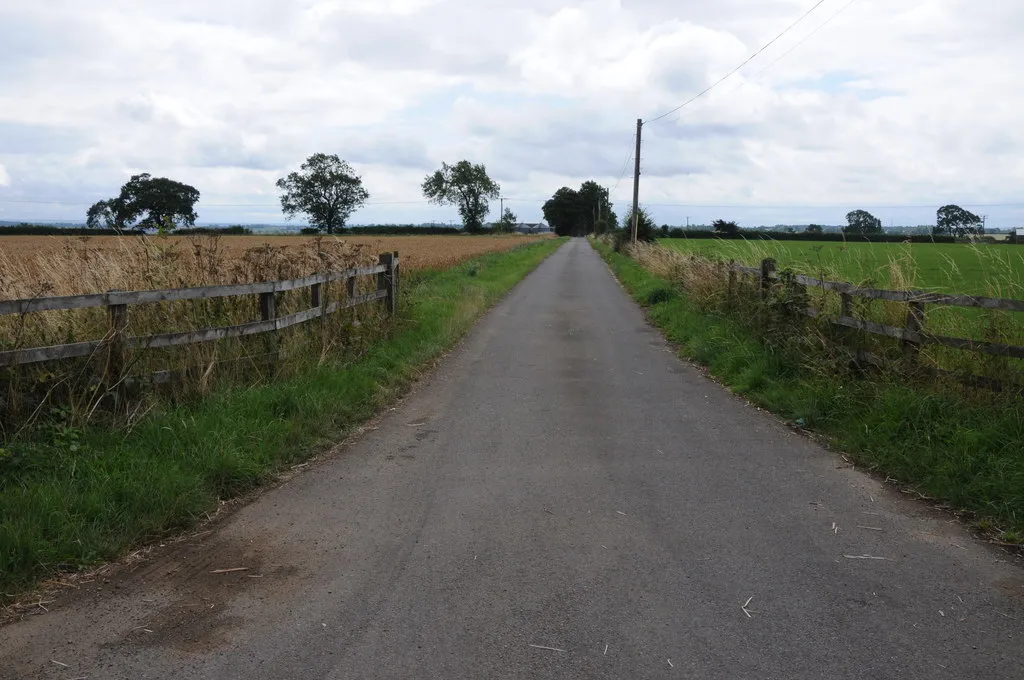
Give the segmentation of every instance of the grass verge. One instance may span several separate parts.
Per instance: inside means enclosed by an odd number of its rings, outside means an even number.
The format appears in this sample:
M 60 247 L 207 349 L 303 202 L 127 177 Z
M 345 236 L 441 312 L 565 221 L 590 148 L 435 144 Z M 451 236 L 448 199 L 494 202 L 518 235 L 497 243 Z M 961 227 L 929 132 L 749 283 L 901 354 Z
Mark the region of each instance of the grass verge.
M 561 244 L 565 239 L 546 241 L 479 257 L 444 271 L 422 271 L 403 279 L 402 313 L 390 337 L 370 346 L 360 357 L 305 368 L 289 378 L 243 390 L 224 390 L 198 402 L 159 409 L 125 432 L 90 425 L 83 428 L 54 427 L 17 442 L 0 459 L 0 593 L 10 594 L 56 572 L 76 569 L 115 557 L 131 547 L 185 528 L 217 506 L 218 500 L 241 494 L 267 480 L 284 467 L 292 465 L 329 446 L 403 392 L 428 365 L 462 337 L 475 320 Z
M 653 274 L 632 259 L 600 243 L 593 244 L 631 295 L 645 307 L 649 317 L 686 356 L 706 366 L 719 381 L 761 406 L 822 435 L 861 464 L 967 514 L 979 527 L 1007 543 L 1021 543 L 1024 533 L 1024 401 L 993 397 L 989 400 L 936 393 L 893 377 L 875 376 L 863 380 L 825 369 L 804 355 L 766 344 L 748 324 L 727 315 L 704 311 L 668 281 Z

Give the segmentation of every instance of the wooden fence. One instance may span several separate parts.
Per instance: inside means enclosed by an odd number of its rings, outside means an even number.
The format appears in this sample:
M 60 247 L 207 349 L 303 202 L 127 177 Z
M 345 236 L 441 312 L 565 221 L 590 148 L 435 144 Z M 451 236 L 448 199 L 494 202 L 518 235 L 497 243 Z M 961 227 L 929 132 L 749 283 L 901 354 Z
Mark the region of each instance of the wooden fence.
M 996 356 L 1024 359 L 1024 347 L 1014 345 L 947 336 L 929 332 L 925 326 L 925 309 L 928 305 L 1024 312 L 1024 300 L 981 297 L 910 290 L 900 291 L 859 287 L 851 283 L 827 281 L 803 275 L 793 275 L 787 279 L 797 286 L 838 292 L 840 296 L 840 312 L 838 317 L 828 320 L 832 325 L 873 335 L 889 337 L 900 341 L 904 355 L 913 359 L 924 345 L 935 345 Z M 853 298 L 906 303 L 907 310 L 904 326 L 892 326 L 854 317 Z M 758 268 L 729 263 L 728 267 L 730 282 L 729 291 L 733 294 L 736 274 L 751 276 L 757 279 L 761 297 L 765 300 L 773 286 L 783 279 L 777 274 L 775 260 L 765 259 Z M 955 377 L 976 386 L 1000 390 L 1007 386 L 1001 381 L 990 377 L 972 376 L 966 378 L 935 367 L 931 372 Z M 808 317 L 816 318 L 822 315 L 822 311 L 813 307 L 806 307 L 797 311 Z M 881 363 L 881 358 L 864 352 L 860 357 L 872 363 Z M 1024 389 L 1024 386 L 1014 385 L 1015 389 Z
M 103 339 L 50 346 L 0 351 L 0 368 L 92 356 L 102 352 L 106 354 L 105 375 L 120 376 L 128 351 L 162 348 L 266 334 L 271 345 L 276 345 L 274 335 L 279 331 L 364 304 L 381 301 L 390 315 L 396 311 L 399 280 L 399 254 L 394 252 L 379 255 L 379 265 L 320 274 L 299 279 L 245 284 L 142 291 L 110 291 L 103 293 L 0 301 L 0 315 L 21 315 L 44 311 L 107 307 L 109 319 L 109 331 Z M 166 302 L 249 296 L 258 295 L 260 320 L 242 324 L 144 336 L 128 336 L 130 306 Z M 276 312 L 276 295 L 282 292 L 309 289 L 310 308 L 280 317 Z M 327 283 L 346 281 L 345 299 L 329 302 L 326 293 Z M 377 276 L 376 291 L 357 295 L 357 279 L 364 276 Z

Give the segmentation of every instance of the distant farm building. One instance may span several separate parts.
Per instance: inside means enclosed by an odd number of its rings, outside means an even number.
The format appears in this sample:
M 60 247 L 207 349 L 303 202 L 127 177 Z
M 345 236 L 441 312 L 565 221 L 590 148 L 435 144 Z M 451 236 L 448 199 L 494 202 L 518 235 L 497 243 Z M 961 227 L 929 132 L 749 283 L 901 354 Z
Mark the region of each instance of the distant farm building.
M 543 222 L 538 223 L 517 223 L 514 228 L 516 232 L 526 234 L 550 233 L 551 229 L 550 226 Z

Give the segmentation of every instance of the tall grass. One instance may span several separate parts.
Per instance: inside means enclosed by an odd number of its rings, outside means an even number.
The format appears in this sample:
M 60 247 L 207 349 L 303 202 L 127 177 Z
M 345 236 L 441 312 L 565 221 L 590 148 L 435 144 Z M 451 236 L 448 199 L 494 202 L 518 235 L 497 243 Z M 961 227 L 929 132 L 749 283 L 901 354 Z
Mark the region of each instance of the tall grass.
M 921 368 L 941 369 L 966 377 L 973 375 L 995 379 L 1013 385 L 1024 385 L 1024 360 L 932 345 L 922 346 L 913 363 L 904 362 L 900 343 L 892 339 L 832 328 L 831 321 L 840 315 L 840 294 L 818 288 L 784 284 L 774 288 L 768 307 L 790 313 L 773 315 L 775 336 L 790 336 L 788 341 L 808 347 L 807 361 L 817 361 L 826 345 L 832 357 L 866 351 L 890 360 L 887 370 L 920 378 Z M 749 242 L 725 241 L 712 257 L 707 251 L 689 252 L 654 244 L 638 244 L 629 248 L 629 254 L 651 272 L 685 290 L 695 305 L 710 313 L 732 312 L 739 318 L 764 321 L 764 310 L 757 302 L 757 291 L 750 280 L 740 281 L 732 299 L 728 300 L 728 256 L 741 254 L 747 264 L 786 254 L 785 244 L 760 241 Z M 1024 347 L 1024 314 L 993 310 L 926 305 L 923 330 L 936 334 Z M 918 259 L 911 250 L 920 246 L 888 245 L 884 265 L 875 258 L 872 277 L 850 280 L 843 275 L 853 270 L 850 263 L 822 260 L 814 266 L 805 261 L 798 271 L 824 280 L 845 281 L 864 287 L 885 287 L 896 290 L 923 290 Z M 858 318 L 894 327 L 906 327 L 908 304 L 853 297 L 853 315 Z M 987 262 L 990 294 L 995 297 L 1024 296 L 1011 264 L 991 250 L 981 250 L 977 256 Z M 817 320 L 809 320 L 796 313 L 798 306 L 811 306 L 823 312 Z M 962 390 L 960 382 L 941 380 L 934 383 L 950 389 Z M 950 260 L 949 281 L 959 279 L 954 260 Z M 777 261 L 784 281 L 789 270 L 785 261 Z
M 271 371 L 288 373 L 300 364 L 325 359 L 341 347 L 349 348 L 378 336 L 383 318 L 376 307 L 367 305 L 354 312 L 343 312 L 275 334 L 275 347 L 269 347 L 265 336 L 130 352 L 119 375 L 108 375 L 104 350 L 86 358 L 0 369 L 0 446 L 39 419 L 57 419 L 74 426 L 98 417 L 116 418 L 129 423 L 150 406 L 148 377 L 161 372 L 174 378 L 167 388 L 180 397 L 206 393 L 224 381 L 263 380 Z M 139 236 L 114 240 L 115 247 L 93 248 L 90 239 L 69 240 L 60 248 L 29 259 L 0 254 L 0 284 L 8 298 L 24 298 L 117 290 L 181 288 L 299 278 L 315 273 L 342 270 L 376 261 L 376 253 L 339 239 L 308 238 L 301 248 L 255 247 L 238 254 L 226 252 L 220 237 L 191 237 L 174 241 Z M 139 336 L 242 324 L 259 319 L 258 295 L 129 306 L 127 335 Z M 106 307 L 0 316 L 0 350 L 108 339 L 111 329 Z M 307 309 L 312 305 L 308 289 L 277 294 L 277 313 L 283 315 Z M 327 296 L 345 296 L 344 281 L 328 287 Z M 371 277 L 361 277 L 358 293 L 376 287 Z M 267 358 L 271 348 L 276 356 L 272 365 Z

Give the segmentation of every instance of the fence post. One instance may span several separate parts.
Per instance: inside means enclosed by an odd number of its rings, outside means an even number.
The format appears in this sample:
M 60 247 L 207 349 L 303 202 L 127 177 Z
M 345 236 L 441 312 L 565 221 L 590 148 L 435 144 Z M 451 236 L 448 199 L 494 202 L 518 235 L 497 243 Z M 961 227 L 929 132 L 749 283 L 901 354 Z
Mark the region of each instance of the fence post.
M 736 278 L 735 264 L 734 260 L 730 260 L 727 265 L 728 267 L 728 279 L 727 302 L 727 308 L 731 310 L 734 308 L 734 300 L 736 293 Z
M 323 283 L 316 283 L 311 285 L 310 289 L 311 295 L 311 308 L 323 307 Z
M 377 284 L 377 291 L 386 293 L 386 297 L 383 298 L 383 304 L 385 308 L 390 315 L 394 315 L 396 302 L 394 284 L 394 271 L 395 253 L 383 253 L 379 255 L 379 264 L 386 267 L 386 271 L 378 273 Z
M 273 291 L 260 293 L 259 301 L 261 321 L 271 321 L 277 319 L 276 310 L 276 293 Z M 278 340 L 276 328 L 275 330 L 265 333 L 265 344 L 267 353 L 271 355 L 270 360 L 270 371 L 272 375 L 275 372 L 278 359 Z
M 355 276 L 349 276 L 346 281 L 347 303 L 351 304 L 356 295 L 357 289 L 357 280 Z M 351 323 L 353 326 L 358 325 L 357 307 L 353 305 L 351 307 Z
M 772 283 L 772 280 L 776 270 L 776 261 L 771 258 L 761 260 L 759 280 L 760 278 L 760 296 L 763 301 L 768 299 Z
M 128 306 L 124 304 L 108 304 L 110 327 L 110 338 L 107 348 L 107 360 L 105 369 L 104 382 L 107 389 L 120 383 L 125 367 L 126 350 L 125 341 L 129 320 Z M 121 292 L 120 290 L 110 290 L 107 294 Z
M 908 311 L 905 323 L 905 328 L 906 332 L 916 334 L 920 333 L 924 322 L 924 302 L 910 301 L 908 304 Z M 920 350 L 920 343 L 915 340 L 911 340 L 907 338 L 905 333 L 902 343 L 904 357 L 911 359 L 916 358 Z
M 394 309 L 392 313 L 396 313 L 397 309 L 399 294 L 400 266 L 399 252 L 394 250 L 393 255 L 394 255 L 392 273 L 392 297 Z

